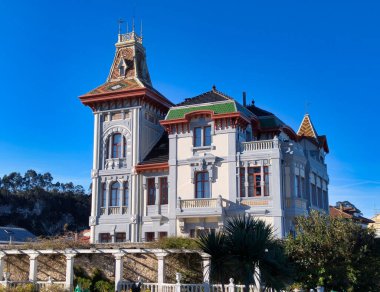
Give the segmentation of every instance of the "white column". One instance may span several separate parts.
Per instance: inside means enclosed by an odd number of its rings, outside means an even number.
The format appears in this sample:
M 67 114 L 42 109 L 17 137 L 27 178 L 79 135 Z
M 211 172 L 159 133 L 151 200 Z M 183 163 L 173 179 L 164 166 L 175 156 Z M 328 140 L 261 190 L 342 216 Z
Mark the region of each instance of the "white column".
M 162 290 L 162 285 L 165 281 L 165 255 L 166 257 L 168 253 L 164 252 L 158 252 L 160 253 L 155 253 L 158 263 L 158 277 L 157 281 L 158 285 L 158 292 L 161 292 Z
M 73 270 L 75 253 L 67 253 L 66 256 L 66 272 L 65 289 L 66 289 L 70 291 L 73 289 L 73 280 L 74 272 Z
M 201 255 L 202 259 L 203 269 L 203 281 L 205 289 L 206 292 L 209 291 L 210 273 L 210 255 L 206 254 L 207 253 L 202 253 Z
M 115 260 L 115 291 L 120 291 L 121 282 L 123 281 L 123 258 L 124 254 L 122 253 L 116 253 L 118 254 L 114 254 Z
M 100 113 L 94 113 L 94 129 L 93 152 L 93 156 L 92 179 L 92 190 L 91 207 L 90 230 L 91 230 L 90 235 L 90 242 L 95 244 L 95 229 L 97 204 L 98 190 L 98 180 L 99 160 L 100 156 L 99 145 L 100 117 Z
M 30 262 L 29 269 L 29 281 L 32 282 L 36 282 L 37 280 L 37 268 L 38 262 L 37 258 L 39 254 L 36 252 L 28 254 L 29 258 L 29 264 Z

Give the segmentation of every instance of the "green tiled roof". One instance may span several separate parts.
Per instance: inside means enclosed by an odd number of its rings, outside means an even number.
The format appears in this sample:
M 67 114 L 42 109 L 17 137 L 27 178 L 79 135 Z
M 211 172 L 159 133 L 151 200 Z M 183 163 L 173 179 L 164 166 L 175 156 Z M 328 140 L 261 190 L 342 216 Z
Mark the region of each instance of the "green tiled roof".
M 180 108 L 174 108 L 170 109 L 167 115 L 166 120 L 170 120 L 184 118 L 185 114 L 196 111 L 203 110 L 210 110 L 214 112 L 216 114 L 220 114 L 236 112 L 235 103 L 233 102 L 227 102 L 225 103 L 221 103 L 208 105 L 200 106 L 195 106 Z

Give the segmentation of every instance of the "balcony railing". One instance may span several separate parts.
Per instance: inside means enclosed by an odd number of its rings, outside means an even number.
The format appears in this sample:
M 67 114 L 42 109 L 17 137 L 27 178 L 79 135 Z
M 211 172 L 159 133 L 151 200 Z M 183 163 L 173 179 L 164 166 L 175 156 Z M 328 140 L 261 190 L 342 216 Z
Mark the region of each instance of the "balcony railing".
M 192 208 L 213 208 L 217 207 L 217 199 L 192 199 L 188 200 L 181 200 L 180 207 L 181 209 Z
M 117 169 L 128 167 L 127 166 L 126 158 L 108 158 L 110 159 L 106 159 L 105 168 L 106 170 Z
M 249 151 L 271 150 L 272 149 L 279 148 L 279 145 L 278 140 L 259 140 L 261 141 L 242 142 L 241 145 L 241 150 L 242 152 Z
M 117 207 L 109 207 L 108 209 L 108 213 L 109 215 L 113 215 L 120 214 L 120 207 L 116 206 Z
M 107 208 L 101 207 L 100 210 L 100 215 L 104 215 L 106 212 L 105 213 L 106 209 Z
M 127 214 L 128 212 L 128 207 L 124 206 L 122 208 L 122 214 Z
M 272 197 L 266 196 L 264 197 L 255 197 L 241 198 L 240 200 L 240 204 L 252 207 L 265 207 L 272 206 L 273 201 Z

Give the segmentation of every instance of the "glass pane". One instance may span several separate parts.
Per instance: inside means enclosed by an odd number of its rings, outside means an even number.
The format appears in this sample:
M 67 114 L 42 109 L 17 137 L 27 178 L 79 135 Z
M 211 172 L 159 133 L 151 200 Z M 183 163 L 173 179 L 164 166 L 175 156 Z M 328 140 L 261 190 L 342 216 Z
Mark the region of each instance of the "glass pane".
M 198 128 L 194 128 L 194 147 L 198 147 L 202 146 L 201 143 L 201 128 L 197 127 Z
M 204 146 L 210 146 L 211 144 L 211 128 L 212 127 L 208 126 L 204 128 Z

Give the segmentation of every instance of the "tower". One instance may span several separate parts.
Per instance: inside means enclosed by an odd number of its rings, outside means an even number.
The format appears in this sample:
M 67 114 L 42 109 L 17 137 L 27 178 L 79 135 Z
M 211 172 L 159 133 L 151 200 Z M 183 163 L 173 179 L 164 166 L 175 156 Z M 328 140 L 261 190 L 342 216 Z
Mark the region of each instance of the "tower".
M 137 211 L 139 207 L 139 192 L 141 183 L 135 169 L 137 165 L 149 152 L 161 137 L 163 130 L 158 121 L 164 117 L 172 103 L 156 90 L 152 85 L 146 61 L 146 56 L 141 37 L 133 31 L 123 34 L 119 33 L 114 59 L 106 82 L 88 93 L 79 97 L 81 102 L 92 109 L 94 116 L 94 129 L 92 179 L 92 191 L 91 214 L 89 224 L 91 228 L 91 242 L 96 244 L 101 238 L 101 242 L 136 241 L 139 231 L 138 227 L 141 217 Z

